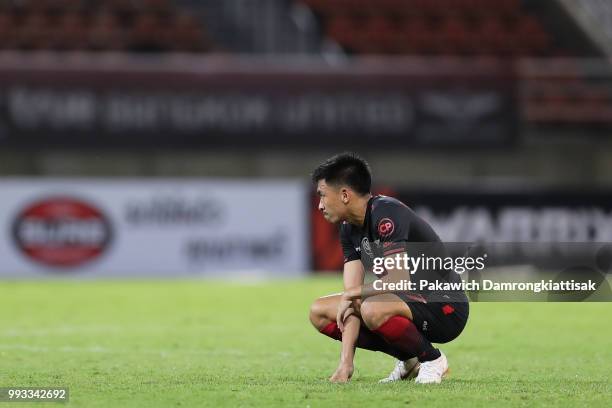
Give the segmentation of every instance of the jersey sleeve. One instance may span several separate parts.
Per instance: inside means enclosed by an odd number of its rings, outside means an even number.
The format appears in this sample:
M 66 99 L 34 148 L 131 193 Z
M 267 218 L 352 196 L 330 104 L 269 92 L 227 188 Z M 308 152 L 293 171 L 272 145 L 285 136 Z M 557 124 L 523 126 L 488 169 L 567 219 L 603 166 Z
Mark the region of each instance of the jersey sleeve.
M 379 240 L 382 247 L 383 256 L 387 256 L 403 252 L 406 250 L 410 225 L 409 209 L 401 204 L 391 203 L 380 203 L 372 212 L 372 218 L 375 237 Z
M 343 254 L 343 262 L 346 263 L 355 260 L 360 260 L 361 258 L 350 238 L 350 229 L 347 224 L 343 223 L 340 227 L 340 238 Z

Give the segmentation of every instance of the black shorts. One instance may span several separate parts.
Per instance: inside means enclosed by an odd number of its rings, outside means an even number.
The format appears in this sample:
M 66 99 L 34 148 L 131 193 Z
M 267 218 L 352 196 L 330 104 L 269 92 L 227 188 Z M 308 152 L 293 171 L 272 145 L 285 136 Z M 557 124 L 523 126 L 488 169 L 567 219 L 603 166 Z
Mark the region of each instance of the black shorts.
M 460 301 L 440 302 L 438 301 L 425 303 L 417 300 L 408 294 L 404 293 L 397 293 L 398 296 L 407 304 L 411 311 L 413 316 L 413 321 L 419 331 L 432 343 L 447 343 L 458 337 L 463 330 L 467 322 L 469 314 L 469 304 L 466 298 Z

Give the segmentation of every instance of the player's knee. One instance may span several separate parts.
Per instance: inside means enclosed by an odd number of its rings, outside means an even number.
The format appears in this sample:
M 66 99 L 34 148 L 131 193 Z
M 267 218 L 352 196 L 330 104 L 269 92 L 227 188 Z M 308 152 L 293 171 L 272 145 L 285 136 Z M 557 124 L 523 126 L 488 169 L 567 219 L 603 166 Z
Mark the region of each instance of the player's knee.
M 373 301 L 367 298 L 361 305 L 361 317 L 366 326 L 371 330 L 375 330 L 379 327 L 390 317 L 386 311 L 379 302 Z
M 309 318 L 314 327 L 320 330 L 324 324 L 326 319 L 326 312 L 324 303 L 323 303 L 320 298 L 311 303 Z
M 362 319 L 368 328 L 372 328 L 371 326 L 375 324 L 378 319 L 379 309 L 375 306 L 377 306 L 373 301 L 365 300 L 361 305 L 360 311 Z

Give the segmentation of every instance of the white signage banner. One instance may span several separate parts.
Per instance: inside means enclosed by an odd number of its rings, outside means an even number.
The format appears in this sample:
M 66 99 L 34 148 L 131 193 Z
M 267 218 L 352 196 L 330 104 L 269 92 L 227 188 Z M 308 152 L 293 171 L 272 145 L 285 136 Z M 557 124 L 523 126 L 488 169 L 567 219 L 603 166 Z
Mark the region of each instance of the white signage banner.
M 107 179 L 52 179 L 0 178 L 0 277 L 17 278 L 52 277 L 171 277 L 200 276 L 223 277 L 255 276 L 297 276 L 308 270 L 309 258 L 307 216 L 307 187 L 298 181 L 203 180 L 187 179 L 125 179 L 114 181 Z

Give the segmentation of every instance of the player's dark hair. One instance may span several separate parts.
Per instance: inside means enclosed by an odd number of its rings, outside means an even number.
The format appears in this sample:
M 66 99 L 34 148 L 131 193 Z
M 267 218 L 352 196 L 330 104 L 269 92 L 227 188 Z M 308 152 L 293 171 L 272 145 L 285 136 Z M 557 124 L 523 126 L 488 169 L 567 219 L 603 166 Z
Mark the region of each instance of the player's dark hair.
M 342 185 L 346 185 L 359 194 L 365 195 L 371 192 L 371 172 L 368 163 L 362 158 L 354 153 L 346 152 L 333 156 L 318 166 L 312 173 L 312 180 L 315 184 L 320 180 L 324 180 L 328 184 L 336 186 Z

